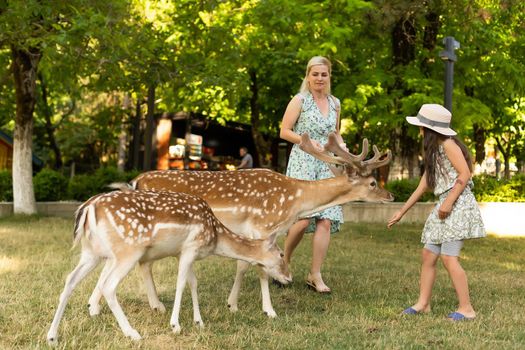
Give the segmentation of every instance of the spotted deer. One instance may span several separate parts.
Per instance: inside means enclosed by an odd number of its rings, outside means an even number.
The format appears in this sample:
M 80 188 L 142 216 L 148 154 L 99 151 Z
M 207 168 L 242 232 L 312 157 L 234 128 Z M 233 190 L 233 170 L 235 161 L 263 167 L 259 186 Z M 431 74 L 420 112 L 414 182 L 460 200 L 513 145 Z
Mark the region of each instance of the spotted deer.
M 115 191 L 93 197 L 81 206 L 77 210 L 74 234 L 74 246 L 80 242 L 82 247 L 80 261 L 76 267 L 68 276 L 52 323 L 46 338 L 52 344 L 56 342 L 59 324 L 72 291 L 98 264 L 103 259 L 107 260 L 96 288 L 103 294 L 121 329 L 125 335 L 135 340 L 141 339 L 140 335 L 129 323 L 116 298 L 116 289 L 122 279 L 126 276 L 136 263 L 145 264 L 169 256 L 179 256 L 179 265 L 173 313 L 170 322 L 174 332 L 180 332 L 179 315 L 183 290 L 187 281 L 190 287 L 193 304 L 194 322 L 203 327 L 197 296 L 197 281 L 192 266 L 194 261 L 212 254 L 238 259 L 261 266 L 264 272 L 284 283 L 290 282 L 282 253 L 276 243 L 276 233 L 262 239 L 252 239 L 234 233 L 224 226 L 214 215 L 207 203 L 199 197 L 185 193 L 139 191 L 125 192 Z
M 329 137 L 323 151 L 316 149 L 307 134 L 302 135 L 301 148 L 315 157 L 331 164 L 342 165 L 342 167 L 331 167 L 335 177 L 316 181 L 297 180 L 267 169 L 250 169 L 234 171 L 152 171 L 141 174 L 131 182 L 131 188 L 158 191 L 166 190 L 191 193 L 200 196 L 206 200 L 219 220 L 232 231 L 253 238 L 263 238 L 273 234 L 284 235 L 296 220 L 333 206 L 352 201 L 385 202 L 392 201 L 393 197 L 389 192 L 379 187 L 376 180 L 370 175 L 373 170 L 388 163 L 391 158 L 390 151 L 382 155 L 374 145 L 374 157 L 365 161 L 368 150 L 368 141 L 364 138 L 362 152 L 357 156 L 340 147 L 343 141 L 340 135 L 333 133 Z M 156 294 L 151 271 L 151 261 L 140 265 L 148 296 L 150 306 L 162 312 L 166 310 Z M 235 281 L 228 299 L 228 306 L 233 313 L 238 310 L 238 300 L 242 279 L 250 265 L 242 261 L 238 261 Z M 259 273 L 262 297 L 262 310 L 270 317 L 276 317 L 270 298 L 268 276 L 263 272 Z M 99 311 L 100 292 L 95 289 L 89 301 L 91 315 L 96 315 Z M 128 184 L 119 184 L 120 189 Z

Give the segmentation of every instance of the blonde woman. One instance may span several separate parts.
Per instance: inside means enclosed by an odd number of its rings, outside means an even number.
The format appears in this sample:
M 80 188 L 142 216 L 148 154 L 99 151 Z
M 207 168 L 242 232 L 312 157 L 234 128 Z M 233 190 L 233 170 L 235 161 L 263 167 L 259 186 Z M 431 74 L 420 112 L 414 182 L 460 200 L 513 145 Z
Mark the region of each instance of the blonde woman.
M 283 118 L 280 133 L 281 138 L 294 144 L 289 158 L 286 175 L 294 178 L 308 180 L 318 180 L 333 177 L 332 173 L 325 163 L 302 151 L 298 146 L 301 140 L 300 135 L 305 132 L 309 134 L 315 146 L 321 149 L 327 141 L 328 133 L 339 130 L 340 101 L 330 94 L 331 62 L 325 57 L 315 56 L 308 62 L 305 75 L 299 93 L 292 98 L 288 105 Z M 289 229 L 285 243 L 285 261 L 290 263 L 293 252 L 300 242 L 305 232 L 314 232 L 312 251 L 312 260 L 306 283 L 318 293 L 330 293 L 331 291 L 324 281 L 321 274 L 321 268 L 326 256 L 330 241 L 330 234 L 338 231 L 340 225 L 343 221 L 342 209 L 339 205 L 305 218 L 301 218 Z

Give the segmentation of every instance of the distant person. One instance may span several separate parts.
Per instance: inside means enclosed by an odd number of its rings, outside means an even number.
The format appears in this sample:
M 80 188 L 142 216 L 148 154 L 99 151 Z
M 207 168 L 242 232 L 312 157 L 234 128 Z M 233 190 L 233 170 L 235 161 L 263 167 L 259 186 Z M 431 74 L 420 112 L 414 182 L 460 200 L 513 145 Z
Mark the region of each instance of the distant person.
M 411 315 L 430 312 L 432 288 L 436 277 L 436 263 L 440 257 L 455 289 L 459 304 L 456 310 L 447 315 L 448 319 L 453 321 L 472 320 L 476 315 L 470 300 L 467 276 L 459 262 L 459 256 L 465 240 L 483 237 L 486 235 L 479 208 L 471 190 L 473 185 L 471 178 L 472 162 L 467 147 L 455 136 L 456 132 L 450 128 L 451 113 L 441 105 L 433 104 L 424 104 L 416 117 L 406 117 L 408 123 L 418 126 L 423 137 L 424 151 L 424 172 L 417 188 L 400 210 L 393 215 L 386 226 L 389 228 L 396 224 L 427 190 L 432 190 L 439 199 L 437 204 L 429 216 L 424 227 L 421 240 L 423 244 L 419 297 L 416 303 L 401 313 Z
M 241 147 L 239 151 L 239 153 L 242 159 L 240 165 L 236 168 L 239 169 L 246 169 L 253 168 L 253 158 L 246 147 Z

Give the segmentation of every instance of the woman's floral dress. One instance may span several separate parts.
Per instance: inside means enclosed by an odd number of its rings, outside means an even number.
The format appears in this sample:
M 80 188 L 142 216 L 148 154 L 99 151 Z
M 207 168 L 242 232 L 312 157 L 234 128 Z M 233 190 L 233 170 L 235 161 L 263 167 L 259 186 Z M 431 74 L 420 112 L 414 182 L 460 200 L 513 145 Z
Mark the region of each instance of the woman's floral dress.
M 473 187 L 473 183 L 470 179 L 464 190 L 457 199 L 452 208 L 450 215 L 444 220 L 439 219 L 438 210 L 441 205 L 447 196 L 449 191 L 454 185 L 458 177 L 458 173 L 452 165 L 447 156 L 442 145 L 439 146 L 438 164 L 436 168 L 437 177 L 434 194 L 439 197 L 437 204 L 429 216 L 425 224 L 422 235 L 422 243 L 438 244 L 453 241 L 485 237 L 486 233 L 482 220 L 480 211 L 475 198 L 471 190 Z
M 301 113 L 293 129 L 294 132 L 300 135 L 306 132 L 311 138 L 323 145 L 327 143 L 328 133 L 336 131 L 337 113 L 336 102 L 339 106 L 339 101 L 331 96 L 328 97 L 329 105 L 329 111 L 328 116 L 323 116 L 315 102 L 311 93 L 308 92 L 300 95 L 302 99 L 302 106 Z M 294 144 L 290 154 L 287 168 L 286 175 L 295 178 L 305 180 L 317 180 L 329 178 L 334 176 L 326 163 L 315 158 L 309 154 L 301 150 L 297 144 Z M 331 233 L 339 231 L 340 224 L 343 222 L 343 215 L 341 206 L 334 206 L 307 217 L 311 219 L 306 232 L 311 232 L 315 231 L 316 219 L 327 219 L 331 220 Z

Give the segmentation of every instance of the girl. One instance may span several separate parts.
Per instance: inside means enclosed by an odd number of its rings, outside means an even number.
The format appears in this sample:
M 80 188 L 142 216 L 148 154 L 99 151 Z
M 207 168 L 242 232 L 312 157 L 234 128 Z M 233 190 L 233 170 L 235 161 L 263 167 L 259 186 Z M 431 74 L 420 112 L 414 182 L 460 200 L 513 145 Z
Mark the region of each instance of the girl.
M 405 117 L 410 124 L 419 126 L 424 140 L 424 173 L 417 188 L 400 210 L 393 215 L 388 223 L 388 229 L 399 221 L 403 216 L 418 200 L 427 189 L 433 190 L 435 195 L 439 197 L 438 203 L 426 221 L 422 236 L 423 249 L 419 299 L 415 304 L 404 310 L 402 314 L 414 314 L 430 312 L 431 294 L 436 275 L 436 263 L 440 257 L 451 279 L 457 295 L 459 303 L 457 310 L 448 315 L 448 319 L 455 321 L 475 319 L 476 314 L 471 304 L 466 274 L 459 262 L 459 256 L 464 240 L 486 236 L 479 209 L 471 189 L 473 185 L 471 178 L 472 163 L 466 146 L 455 136 L 456 132 L 450 128 L 451 113 L 441 105 L 424 104 L 416 117 Z

